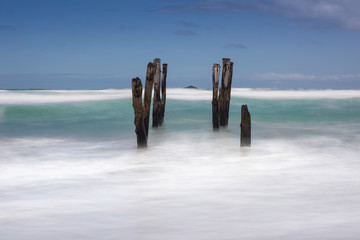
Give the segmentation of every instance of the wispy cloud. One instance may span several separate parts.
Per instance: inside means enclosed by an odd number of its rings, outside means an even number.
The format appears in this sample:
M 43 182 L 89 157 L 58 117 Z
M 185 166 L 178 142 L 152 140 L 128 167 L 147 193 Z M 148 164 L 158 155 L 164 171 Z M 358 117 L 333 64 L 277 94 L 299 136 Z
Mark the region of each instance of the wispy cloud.
M 11 25 L 4 25 L 0 24 L 0 31 L 15 30 L 15 27 Z
M 197 33 L 194 32 L 189 30 L 179 30 L 175 32 L 176 35 L 189 36 L 197 36 Z
M 315 80 L 317 76 L 313 75 L 308 75 L 297 73 L 288 73 L 284 74 L 276 73 L 266 73 L 262 74 L 257 74 L 255 75 L 255 79 L 266 80 Z
M 189 28 L 201 28 L 200 25 L 196 24 L 198 23 L 187 21 L 179 21 L 178 23 L 184 27 Z
M 254 11 L 266 14 L 275 15 L 300 22 L 308 22 L 310 21 L 322 23 L 326 26 L 330 25 L 339 27 L 343 29 L 354 31 L 360 31 L 360 0 L 274 0 L 202 0 L 197 0 L 188 4 L 177 6 L 167 6 L 157 11 L 166 13 L 181 12 L 239 12 Z
M 360 74 L 342 74 L 320 75 L 307 74 L 293 73 L 284 73 L 286 74 L 278 73 L 266 73 L 262 74 L 255 74 L 254 79 L 257 80 L 288 81 L 335 81 L 356 80 L 360 80 Z
M 317 32 L 324 32 L 324 28 L 320 26 L 313 24 L 299 23 L 301 24 L 298 24 L 295 26 L 302 29 L 306 29 L 311 30 Z
M 192 21 L 179 21 L 176 23 L 182 27 L 182 28 L 189 29 L 204 30 L 208 31 L 217 30 L 224 30 L 224 28 L 223 27 L 218 25 L 204 26 Z
M 226 45 L 225 48 L 233 48 L 242 49 L 246 49 L 246 45 L 245 47 L 244 45 L 240 43 L 236 44 L 234 43 L 230 43 Z

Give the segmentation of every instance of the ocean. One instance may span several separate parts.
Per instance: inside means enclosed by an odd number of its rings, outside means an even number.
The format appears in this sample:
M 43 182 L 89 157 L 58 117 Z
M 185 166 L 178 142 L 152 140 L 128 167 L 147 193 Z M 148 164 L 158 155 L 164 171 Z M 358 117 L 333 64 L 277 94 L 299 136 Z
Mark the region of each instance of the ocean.
M 213 132 L 211 120 L 211 105 L 212 91 L 195 89 L 170 89 L 168 91 L 164 125 L 156 129 L 150 128 L 147 149 L 137 149 L 131 94 L 131 89 L 109 90 L 0 90 L 0 240 L 34 239 L 39 240 L 93 240 L 122 239 L 126 240 L 229 239 L 317 239 L 360 239 L 360 90 L 302 90 L 232 89 L 229 126 Z M 247 104 L 252 117 L 252 147 L 240 148 L 241 104 Z

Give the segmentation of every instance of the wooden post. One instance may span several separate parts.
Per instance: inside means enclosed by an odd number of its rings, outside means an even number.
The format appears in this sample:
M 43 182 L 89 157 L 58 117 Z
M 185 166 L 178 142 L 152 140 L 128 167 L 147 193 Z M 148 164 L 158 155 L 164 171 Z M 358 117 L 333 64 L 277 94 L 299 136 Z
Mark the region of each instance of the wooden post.
M 219 81 L 220 69 L 220 65 L 218 64 L 214 64 L 213 67 L 213 76 L 212 74 L 213 82 L 213 90 L 212 109 L 212 117 L 213 129 L 219 129 L 219 107 L 218 102 L 219 98 L 218 89 Z
M 228 125 L 229 113 L 230 107 L 231 91 L 232 82 L 233 68 L 233 62 L 230 62 L 229 77 L 229 81 L 228 85 L 229 85 L 226 95 L 226 113 L 225 111 L 226 117 L 226 125 Z
M 154 60 L 154 62 L 156 65 L 156 69 L 154 77 L 154 87 L 153 106 L 153 122 L 152 126 L 154 127 L 158 127 L 160 121 L 161 115 L 161 104 L 160 89 L 161 65 L 159 57 Z
M 156 68 L 156 67 L 155 63 L 151 62 L 149 62 L 147 66 L 146 79 L 145 87 L 144 100 L 144 123 L 146 132 L 146 136 L 148 136 L 149 128 L 149 120 L 151 103 L 152 91 L 154 80 L 154 76 Z
M 220 126 L 228 126 L 229 111 L 231 92 L 232 77 L 233 63 L 229 61 L 231 60 L 228 58 L 223 58 L 223 62 L 222 79 L 221 88 L 219 94 L 219 104 L 220 122 Z
M 250 147 L 251 145 L 251 116 L 248 110 L 248 109 L 247 105 L 242 105 L 241 110 L 241 125 L 240 123 L 241 133 L 240 146 L 243 147 Z
M 145 131 L 144 120 L 143 116 L 142 95 L 142 84 L 140 78 L 137 77 L 132 79 L 132 96 L 134 112 L 135 117 L 134 118 L 134 122 L 136 129 L 135 131 L 137 136 L 137 142 L 138 148 L 146 147 L 147 145 L 147 135 Z
M 161 87 L 161 115 L 160 124 L 162 124 L 164 120 L 165 113 L 166 97 L 166 87 L 167 69 L 167 64 L 165 63 L 161 66 L 163 66 L 162 76 Z

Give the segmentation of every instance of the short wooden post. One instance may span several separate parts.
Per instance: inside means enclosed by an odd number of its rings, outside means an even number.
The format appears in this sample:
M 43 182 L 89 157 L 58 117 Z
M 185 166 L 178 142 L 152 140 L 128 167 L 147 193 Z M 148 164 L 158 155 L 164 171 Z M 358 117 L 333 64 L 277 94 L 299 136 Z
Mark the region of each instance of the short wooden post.
M 247 105 L 242 105 L 241 110 L 241 125 L 240 123 L 241 133 L 240 146 L 243 147 L 250 147 L 251 145 L 251 116 L 248 110 L 248 109 Z
M 145 130 L 143 113 L 142 98 L 142 84 L 140 78 L 137 77 L 132 79 L 132 96 L 134 112 L 134 122 L 136 129 L 135 131 L 137 136 L 137 144 L 139 148 L 148 146 L 147 145 L 147 135 Z
M 167 64 L 165 63 L 161 66 L 163 66 L 162 74 L 161 87 L 161 115 L 160 124 L 162 124 L 164 120 L 165 113 L 166 97 L 166 87 L 167 69 Z
M 151 62 L 149 62 L 147 66 L 146 79 L 145 87 L 144 100 L 144 123 L 146 132 L 146 136 L 148 136 L 149 128 L 149 121 L 151 102 L 152 92 L 154 80 L 154 76 L 156 68 L 156 67 L 155 63 Z
M 231 92 L 232 77 L 233 65 L 229 58 L 223 58 L 222 80 L 221 87 L 219 94 L 219 106 L 220 122 L 220 126 L 228 126 L 229 111 Z
M 156 68 L 154 78 L 154 87 L 153 106 L 153 121 L 152 126 L 157 128 L 160 122 L 161 114 L 161 106 L 160 87 L 161 67 L 161 63 L 159 58 L 156 58 L 154 61 L 155 65 L 156 63 Z
M 213 81 L 213 90 L 212 109 L 212 117 L 213 129 L 219 129 L 219 107 L 218 103 L 219 97 L 218 89 L 219 81 L 220 69 L 220 65 L 218 64 L 214 64 L 213 67 L 213 71 L 212 75 Z

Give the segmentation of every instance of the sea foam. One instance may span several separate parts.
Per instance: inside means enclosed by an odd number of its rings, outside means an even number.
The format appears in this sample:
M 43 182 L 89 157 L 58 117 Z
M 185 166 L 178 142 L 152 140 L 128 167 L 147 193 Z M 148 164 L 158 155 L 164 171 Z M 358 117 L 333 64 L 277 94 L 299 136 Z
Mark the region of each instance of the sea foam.
M 92 101 L 100 101 L 122 99 L 131 99 L 131 89 L 110 89 L 108 90 L 24 90 L 20 91 L 8 90 L 0 90 L 0 104 L 5 105 L 19 105 L 57 103 L 79 102 Z M 282 90 L 260 89 L 234 88 L 233 87 L 231 97 L 253 99 L 337 99 L 343 99 L 360 98 L 360 90 Z M 211 101 L 212 97 L 212 90 L 196 89 L 168 88 L 167 91 L 167 99 L 191 101 Z
M 57 239 L 127 239 L 145 240 L 152 239 L 326 239 L 356 239 L 360 236 L 359 173 L 360 116 L 358 100 L 344 101 L 339 99 L 359 98 L 358 91 L 284 91 L 241 89 L 233 89 L 232 107 L 228 127 L 213 132 L 211 121 L 211 90 L 177 89 L 170 88 L 164 124 L 158 128 L 149 128 L 148 149 L 137 149 L 130 89 L 91 91 L 1 91 L 0 126 L 0 238 L 13 240 L 34 239 L 40 240 Z M 240 105 L 246 102 L 251 107 L 252 119 L 252 147 L 240 148 Z M 313 99 L 320 98 L 313 101 L 274 101 L 278 99 Z
M 232 88 L 231 96 L 239 98 L 260 99 L 322 99 L 343 99 L 360 98 L 360 90 L 283 90 L 261 89 L 237 88 Z M 212 96 L 212 90 L 190 89 L 183 89 L 176 88 L 172 89 L 167 89 L 167 98 L 177 100 L 188 100 L 192 101 L 201 100 L 211 100 Z
M 37 104 L 58 103 L 79 102 L 90 101 L 94 101 L 113 100 L 118 99 L 131 98 L 131 89 L 122 89 L 120 90 L 36 90 L 14 91 L 9 91 L 3 90 L 0 95 L 0 104 L 7 105 L 20 105 Z

